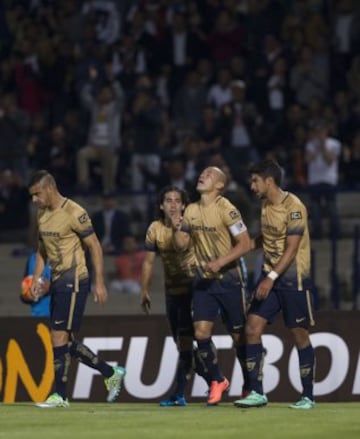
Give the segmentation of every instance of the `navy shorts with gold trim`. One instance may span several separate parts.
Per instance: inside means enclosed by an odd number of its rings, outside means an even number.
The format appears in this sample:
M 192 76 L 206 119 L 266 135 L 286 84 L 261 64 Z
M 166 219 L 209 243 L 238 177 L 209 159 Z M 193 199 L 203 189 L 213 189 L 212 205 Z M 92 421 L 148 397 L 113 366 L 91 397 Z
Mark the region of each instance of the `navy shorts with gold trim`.
M 232 333 L 239 332 L 245 323 L 246 297 L 245 289 L 238 272 L 235 268 L 225 273 L 221 279 L 207 279 L 196 277 L 193 286 L 193 318 L 194 322 L 199 321 L 214 321 L 220 313 L 226 323 L 227 330 Z
M 299 290 L 295 284 L 290 281 L 280 277 L 274 284 L 273 288 L 270 292 L 266 299 L 262 300 L 253 299 L 250 304 L 249 313 L 258 315 L 264 318 L 268 323 L 272 323 L 281 310 L 286 327 L 290 328 L 301 327 L 307 328 L 315 325 L 314 316 L 314 306 L 313 295 L 310 282 L 304 282 L 303 289 Z
M 89 279 L 79 281 L 78 288 L 76 288 L 74 282 L 66 280 L 59 280 L 51 285 L 51 310 L 50 317 L 51 321 L 50 325 L 53 330 L 62 330 L 74 332 L 78 332 L 80 329 L 82 320 L 89 291 Z

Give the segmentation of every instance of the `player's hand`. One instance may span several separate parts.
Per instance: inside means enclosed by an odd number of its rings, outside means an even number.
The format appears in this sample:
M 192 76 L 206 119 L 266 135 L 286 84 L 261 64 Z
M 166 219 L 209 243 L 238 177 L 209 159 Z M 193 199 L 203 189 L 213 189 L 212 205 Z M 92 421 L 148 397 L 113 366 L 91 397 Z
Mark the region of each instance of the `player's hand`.
M 204 267 L 205 271 L 211 272 L 212 273 L 216 273 L 220 271 L 222 267 L 221 262 L 220 264 L 219 259 L 215 259 L 217 260 L 211 261 L 206 263 Z
M 258 285 L 256 289 L 255 296 L 257 300 L 262 300 L 266 299 L 269 293 L 273 286 L 273 280 L 267 276 L 258 284 Z
M 106 302 L 108 298 L 108 293 L 106 288 L 104 284 L 97 284 L 99 285 L 95 285 L 94 294 L 94 302 L 101 304 L 99 305 L 104 305 Z
M 181 215 L 177 214 L 172 214 L 174 215 L 170 215 L 170 219 L 172 227 L 174 231 L 180 231 L 182 226 L 183 218 Z
M 141 306 L 145 314 L 150 314 L 151 308 L 151 299 L 149 294 L 147 293 L 149 292 L 141 292 Z
M 44 292 L 43 291 L 43 282 L 41 278 L 37 278 L 39 279 L 33 279 L 33 281 L 30 288 L 30 293 L 32 297 L 34 302 L 38 302 L 39 300 L 42 296 Z

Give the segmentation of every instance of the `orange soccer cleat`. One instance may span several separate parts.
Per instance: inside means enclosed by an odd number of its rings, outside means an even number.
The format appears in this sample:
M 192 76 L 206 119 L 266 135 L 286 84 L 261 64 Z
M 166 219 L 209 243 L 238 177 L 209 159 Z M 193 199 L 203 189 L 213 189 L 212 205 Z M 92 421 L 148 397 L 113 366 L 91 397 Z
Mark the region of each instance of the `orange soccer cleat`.
M 221 401 L 222 395 L 224 391 L 228 390 L 230 384 L 229 382 L 225 377 L 224 380 L 220 382 L 216 381 L 212 381 L 210 386 L 210 390 L 208 399 L 207 404 L 209 406 L 215 405 Z

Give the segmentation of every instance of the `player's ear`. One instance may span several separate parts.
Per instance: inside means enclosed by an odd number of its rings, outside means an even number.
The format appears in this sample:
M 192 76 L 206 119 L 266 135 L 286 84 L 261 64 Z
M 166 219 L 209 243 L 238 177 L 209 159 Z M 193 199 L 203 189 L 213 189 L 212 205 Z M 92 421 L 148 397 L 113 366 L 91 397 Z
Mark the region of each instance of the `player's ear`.
M 218 181 L 215 185 L 215 186 L 218 191 L 222 191 L 223 190 L 225 185 L 224 186 L 224 182 L 220 181 Z

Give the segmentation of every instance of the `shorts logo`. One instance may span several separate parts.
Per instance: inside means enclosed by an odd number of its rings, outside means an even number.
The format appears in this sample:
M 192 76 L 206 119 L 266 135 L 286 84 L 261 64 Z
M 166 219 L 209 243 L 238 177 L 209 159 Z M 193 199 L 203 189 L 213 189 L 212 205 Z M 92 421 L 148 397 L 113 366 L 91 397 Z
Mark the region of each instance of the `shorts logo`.
M 79 222 L 82 224 L 83 224 L 88 221 L 88 217 L 87 213 L 83 213 L 82 215 L 78 217 Z
M 291 220 L 298 220 L 302 219 L 302 215 L 300 211 L 296 212 L 291 212 L 290 217 Z
M 240 215 L 239 211 L 237 210 L 233 210 L 229 212 L 229 214 L 232 220 L 233 219 L 238 218 Z
M 306 317 L 301 317 L 303 318 L 296 318 L 296 323 L 300 323 L 306 319 Z

